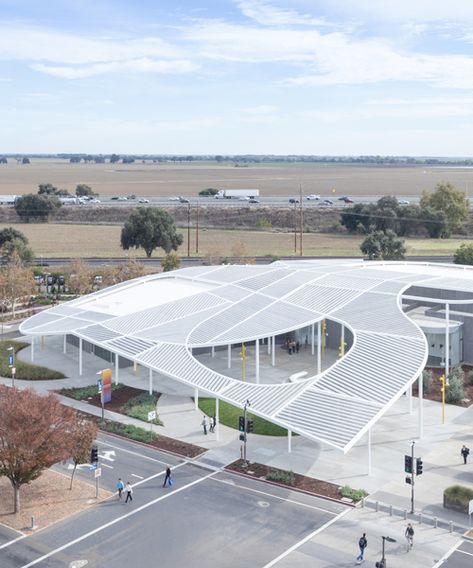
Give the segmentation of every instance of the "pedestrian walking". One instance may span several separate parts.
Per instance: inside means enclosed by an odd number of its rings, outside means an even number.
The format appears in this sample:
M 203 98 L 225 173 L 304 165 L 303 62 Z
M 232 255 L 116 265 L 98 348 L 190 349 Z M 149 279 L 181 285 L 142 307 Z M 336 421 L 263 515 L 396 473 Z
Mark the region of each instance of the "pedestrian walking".
M 210 433 L 212 433 L 214 432 L 215 424 L 215 415 L 213 415 L 213 416 L 209 418 L 209 429 Z
M 169 464 L 166 468 L 166 472 L 164 480 L 163 487 L 165 487 L 167 482 L 169 482 L 169 485 L 171 485 L 170 480 L 171 482 L 171 468 L 170 470 Z
M 122 497 L 122 493 L 125 488 L 125 485 L 121 478 L 119 478 L 116 485 L 117 490 L 118 494 L 118 498 L 120 501 Z
M 295 345 L 296 354 L 297 353 L 299 353 L 300 347 L 300 343 L 298 340 Z
M 217 424 L 216 415 L 214 414 L 212 418 L 212 433 L 215 429 Z
M 405 536 L 407 543 L 407 551 L 409 551 L 413 546 L 414 530 L 411 524 L 409 522 L 408 524 L 405 531 Z
M 202 425 L 204 433 L 204 435 L 207 435 L 207 421 L 205 416 L 204 414 L 203 419 L 201 425 Z
M 360 537 L 358 544 L 360 552 L 356 559 L 357 563 L 357 564 L 361 564 L 364 560 L 364 552 L 367 546 L 367 544 L 366 533 L 362 533 L 364 534 Z
M 463 445 L 461 450 L 461 454 L 463 458 L 464 462 L 464 464 L 467 464 L 467 459 L 469 455 L 470 451 L 469 448 L 464 445 Z
M 133 499 L 133 495 L 132 497 L 133 491 L 132 487 L 129 481 L 127 481 L 126 486 L 126 497 L 125 502 L 126 504 L 129 500 L 132 501 Z

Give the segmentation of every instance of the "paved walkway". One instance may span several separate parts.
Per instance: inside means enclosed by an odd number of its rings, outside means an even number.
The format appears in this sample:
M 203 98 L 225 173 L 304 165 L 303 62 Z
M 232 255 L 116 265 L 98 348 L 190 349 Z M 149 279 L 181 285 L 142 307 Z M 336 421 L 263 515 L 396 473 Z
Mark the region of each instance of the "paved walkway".
M 473 448 L 473 407 L 466 409 L 447 405 L 445 426 L 440 424 L 441 410 L 439 403 L 424 400 L 424 438 L 417 441 L 418 428 L 417 401 L 413 400 L 414 412 L 410 415 L 407 397 L 402 397 L 372 429 L 372 475 L 368 475 L 367 439 L 362 439 L 347 455 L 299 436 L 292 436 L 292 452 L 288 451 L 288 438 L 267 437 L 251 434 L 248 438 L 248 459 L 355 488 L 363 488 L 370 492 L 372 498 L 404 508 L 410 508 L 410 487 L 405 483 L 404 454 L 410 452 L 410 441 L 416 440 L 416 455 L 424 459 L 424 475 L 418 478 L 416 484 L 416 509 L 467 526 L 468 516 L 444 511 L 442 504 L 444 488 L 457 483 L 471 484 L 473 480 L 473 463 L 464 466 L 460 454 L 460 447 L 464 443 Z M 167 378 L 154 374 L 154 389 L 163 393 L 158 404 L 158 411 L 164 427 L 152 426 L 158 433 L 208 448 L 202 461 L 221 466 L 240 457 L 239 431 L 220 425 L 218 434 L 204 435 L 201 427 L 202 413 L 195 409 L 192 399 L 193 389 Z M 83 353 L 83 377 L 78 376 L 78 349 L 68 345 L 66 355 L 63 351 L 62 338 L 46 337 L 43 351 L 38 340 L 35 345 L 35 362 L 63 372 L 68 378 L 57 381 L 15 381 L 18 386 L 35 388 L 42 392 L 68 387 L 96 384 L 96 373 L 111 364 L 91 354 Z M 135 374 L 132 367 L 119 369 L 119 382 L 148 391 L 148 372 L 141 369 Z M 64 403 L 100 416 L 101 409 L 63 397 Z M 106 416 L 122 422 L 144 426 L 141 421 L 106 411 Z M 30 348 L 20 351 L 19 358 L 30 362 Z M 226 364 L 226 359 L 217 357 L 213 365 Z M 10 379 L 0 379 L 3 383 L 10 384 Z M 302 358 L 296 361 L 305 365 Z

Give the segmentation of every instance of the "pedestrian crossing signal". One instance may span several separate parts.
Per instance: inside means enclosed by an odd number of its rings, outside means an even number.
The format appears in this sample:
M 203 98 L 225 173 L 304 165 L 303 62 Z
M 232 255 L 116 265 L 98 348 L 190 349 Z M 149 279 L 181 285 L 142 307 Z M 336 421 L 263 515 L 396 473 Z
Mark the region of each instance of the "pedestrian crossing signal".
M 405 472 L 411 474 L 413 470 L 412 468 L 413 466 L 412 460 L 412 456 L 408 455 L 405 455 Z
M 252 419 L 248 419 L 247 422 L 247 430 L 246 428 L 247 433 L 252 433 L 254 430 L 254 421 Z
M 240 432 L 244 432 L 245 430 L 245 421 L 244 416 L 239 416 L 239 430 Z

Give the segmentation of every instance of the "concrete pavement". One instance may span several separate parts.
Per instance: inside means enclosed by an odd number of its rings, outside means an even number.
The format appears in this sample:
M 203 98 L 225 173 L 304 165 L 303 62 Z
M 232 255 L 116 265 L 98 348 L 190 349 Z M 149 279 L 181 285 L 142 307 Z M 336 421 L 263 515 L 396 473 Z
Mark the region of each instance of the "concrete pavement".
M 424 400 L 424 438 L 417 440 L 418 431 L 417 400 L 413 400 L 413 414 L 409 412 L 408 397 L 402 397 L 372 429 L 372 470 L 369 476 L 367 439 L 361 440 L 347 455 L 299 436 L 292 436 L 292 451 L 288 452 L 288 440 L 284 438 L 268 437 L 251 434 L 248 438 L 248 459 L 340 484 L 367 490 L 372 498 L 404 508 L 409 508 L 410 488 L 404 481 L 404 454 L 410 452 L 410 441 L 416 440 L 416 456 L 424 459 L 424 475 L 416 479 L 416 509 L 467 526 L 468 516 L 445 511 L 442 505 L 443 489 L 457 483 L 473 483 L 473 463 L 464 466 L 459 452 L 462 444 L 473 446 L 473 433 L 471 429 L 473 410 L 448 405 L 446 411 L 446 424 L 440 425 L 441 408 L 438 403 Z M 195 408 L 191 398 L 194 394 L 193 389 L 167 378 L 154 374 L 154 390 L 164 393 L 157 404 L 164 427 L 153 427 L 158 433 L 205 447 L 209 450 L 201 460 L 214 465 L 223 465 L 240 457 L 240 443 L 237 430 L 219 425 L 219 434 L 204 435 L 201 427 L 202 413 Z M 91 354 L 83 353 L 83 377 L 78 376 L 78 349 L 67 345 L 67 353 L 63 353 L 61 338 L 47 337 L 42 351 L 37 340 L 35 347 L 35 362 L 63 372 L 68 378 L 58 381 L 16 381 L 19 386 L 31 386 L 43 392 L 64 387 L 85 386 L 96 383 L 96 373 L 111 364 Z M 143 369 L 135 375 L 132 367 L 119 369 L 119 382 L 148 390 L 148 372 Z M 277 356 L 281 367 L 278 372 L 286 374 L 291 370 L 299 371 L 295 363 L 304 369 L 305 359 L 299 355 L 287 356 Z M 100 409 L 65 398 L 66 403 L 94 414 L 100 414 Z M 142 422 L 126 417 L 106 412 L 107 417 L 143 426 Z M 226 358 L 206 355 L 203 360 L 208 359 L 213 367 L 226 364 Z M 19 353 L 21 360 L 30 361 L 29 348 Z M 262 377 L 265 373 L 265 362 L 262 356 Z M 327 353 L 327 361 L 335 355 Z M 3 379 L 8 384 L 12 381 Z

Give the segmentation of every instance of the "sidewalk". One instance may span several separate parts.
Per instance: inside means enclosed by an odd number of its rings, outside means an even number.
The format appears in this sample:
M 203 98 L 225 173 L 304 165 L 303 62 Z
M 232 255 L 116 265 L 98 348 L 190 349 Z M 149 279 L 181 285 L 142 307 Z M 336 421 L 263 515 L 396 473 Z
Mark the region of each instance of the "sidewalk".
M 372 429 L 372 476 L 368 475 L 367 439 L 362 439 L 347 455 L 299 436 L 292 436 L 292 452 L 288 451 L 288 438 L 248 435 L 247 453 L 249 460 L 339 484 L 368 490 L 371 499 L 394 505 L 402 509 L 410 509 L 410 486 L 405 483 L 404 454 L 410 453 L 410 441 L 416 440 L 415 455 L 424 460 L 424 474 L 416 480 L 416 511 L 467 526 L 469 517 L 443 509 L 443 489 L 454 484 L 471 484 L 473 480 L 473 463 L 464 466 L 459 452 L 463 443 L 473 448 L 473 407 L 468 409 L 447 405 L 445 426 L 440 424 L 440 404 L 424 400 L 424 436 L 422 440 L 415 439 L 418 432 L 417 399 L 413 400 L 414 412 L 410 415 L 407 397 L 402 397 Z M 201 428 L 202 413 L 194 408 L 192 388 L 154 373 L 153 389 L 162 393 L 158 405 L 158 413 L 165 426 L 151 427 L 159 434 L 204 447 L 209 450 L 200 460 L 212 465 L 221 466 L 240 458 L 240 444 L 238 430 L 219 425 L 219 441 L 216 433 L 205 436 Z M 86 386 L 96 383 L 96 373 L 111 364 L 91 354 L 83 353 L 83 377 L 78 377 L 78 349 L 68 345 L 68 352 L 63 354 L 62 338 L 46 337 L 43 351 L 37 341 L 35 345 L 35 362 L 63 372 L 68 378 L 56 381 L 14 381 L 18 387 L 32 387 L 42 392 L 68 387 Z M 148 391 L 148 372 L 142 370 L 135 375 L 132 367 L 119 369 L 119 382 Z M 63 397 L 63 403 L 99 416 L 102 409 Z M 121 422 L 144 427 L 143 422 L 120 414 L 105 411 L 105 416 Z M 20 359 L 30 362 L 30 348 L 18 353 Z M 11 379 L 0 379 L 4 384 L 11 384 Z

